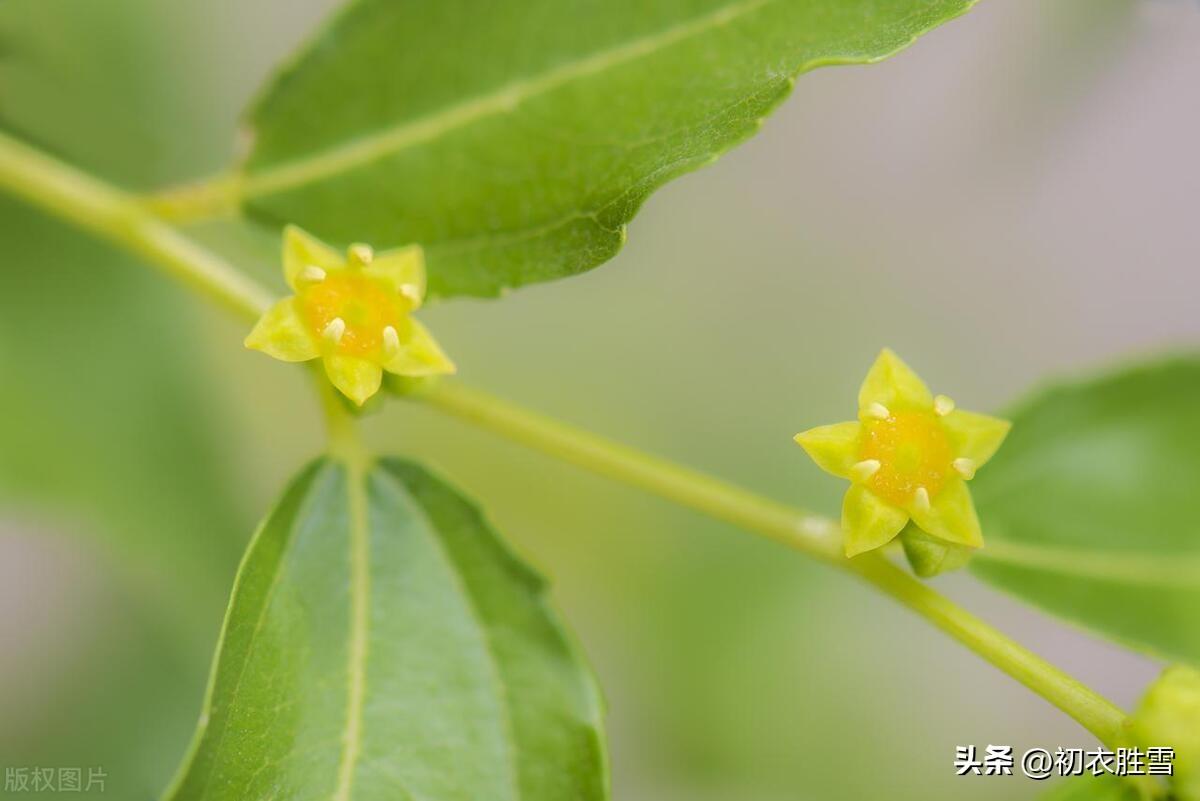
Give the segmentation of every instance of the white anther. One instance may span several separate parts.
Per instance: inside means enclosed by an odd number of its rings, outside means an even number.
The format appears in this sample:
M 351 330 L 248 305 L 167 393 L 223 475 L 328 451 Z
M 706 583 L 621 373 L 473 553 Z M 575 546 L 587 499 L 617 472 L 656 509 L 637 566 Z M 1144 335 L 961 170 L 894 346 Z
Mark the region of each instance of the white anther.
M 326 271 L 315 265 L 309 265 L 304 267 L 299 276 L 301 281 L 307 283 L 319 283 L 325 280 L 327 276 Z
M 868 459 L 856 463 L 851 469 L 851 473 L 853 477 L 860 481 L 866 481 L 878 471 L 881 467 L 881 462 L 876 459 Z
M 930 511 L 931 503 L 928 491 L 924 486 L 919 486 L 914 493 L 914 507 L 920 511 Z
M 945 395 L 937 395 L 934 400 L 934 411 L 939 416 L 944 416 L 950 414 L 955 408 L 955 403 L 952 399 Z
M 339 344 L 346 331 L 346 323 L 342 318 L 336 317 L 329 322 L 322 332 L 323 337 L 334 344 Z
M 383 343 L 385 352 L 389 357 L 399 352 L 400 344 L 398 333 L 393 326 L 389 325 L 384 327 L 383 332 Z
M 409 283 L 405 283 L 400 285 L 398 289 L 399 294 L 414 303 L 419 303 L 421 299 L 420 291 L 417 285 Z
M 953 460 L 952 465 L 953 469 L 961 475 L 965 479 L 969 480 L 974 477 L 976 470 L 976 464 L 972 459 L 965 457 L 960 457 Z
M 891 414 L 887 407 L 882 404 L 877 402 L 873 402 L 865 409 L 864 413 L 869 417 L 881 420 L 885 420 L 889 418 Z
M 374 257 L 374 251 L 369 245 L 363 244 L 355 244 L 349 248 L 349 254 L 352 260 L 362 265 L 370 264 Z

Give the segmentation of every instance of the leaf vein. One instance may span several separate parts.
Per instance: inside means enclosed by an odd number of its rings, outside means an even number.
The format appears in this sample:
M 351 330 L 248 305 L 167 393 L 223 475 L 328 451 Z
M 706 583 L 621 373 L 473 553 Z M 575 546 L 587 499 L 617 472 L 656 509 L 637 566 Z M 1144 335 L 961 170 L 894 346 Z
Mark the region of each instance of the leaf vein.
M 1065 575 L 1130 584 L 1169 585 L 1200 590 L 1200 556 L 1193 554 L 1158 554 L 1111 552 L 1004 542 L 990 541 L 975 557 L 982 561 L 1017 567 L 1022 567 Z
M 756 11 L 776 0 L 743 0 L 698 18 L 678 24 L 649 36 L 560 65 L 539 76 L 516 82 L 434 113 L 331 148 L 317 155 L 269 167 L 247 176 L 240 186 L 242 196 L 248 198 L 284 191 L 371 163 L 485 118 L 509 113 L 522 103 L 574 81 L 637 60 L 694 37 L 727 26 L 739 18 Z
M 370 587 L 370 559 L 369 528 L 365 476 L 359 466 L 349 466 L 346 477 L 351 523 L 349 542 L 350 552 L 350 621 L 351 629 L 347 671 L 347 717 L 342 739 L 343 747 L 338 773 L 338 781 L 333 797 L 334 801 L 350 801 L 356 768 L 362 747 L 363 710 L 366 693 L 366 666 L 368 654 Z
M 513 722 L 511 700 L 502 677 L 500 662 L 491 633 L 478 607 L 478 601 L 464 581 L 459 571 L 460 567 L 436 532 L 437 528 L 430 519 L 421 505 L 413 500 L 412 504 L 421 522 L 420 530 L 424 533 L 443 562 L 454 585 L 463 599 L 465 608 L 476 626 L 482 650 L 487 657 L 488 673 L 500 701 L 500 724 L 505 735 L 503 739 L 509 778 L 509 798 L 513 801 L 519 801 L 522 795 L 519 789 L 519 768 L 517 763 L 515 727 Z M 407 502 L 410 497 L 397 478 L 384 469 L 377 474 L 391 485 L 391 491 Z

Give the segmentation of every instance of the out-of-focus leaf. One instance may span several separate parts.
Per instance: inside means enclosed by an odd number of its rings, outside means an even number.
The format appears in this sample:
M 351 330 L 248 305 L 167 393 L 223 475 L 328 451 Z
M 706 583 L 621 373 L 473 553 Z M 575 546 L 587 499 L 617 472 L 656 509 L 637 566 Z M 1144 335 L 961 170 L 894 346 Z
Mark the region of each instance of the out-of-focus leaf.
M 243 524 L 235 490 L 213 436 L 215 413 L 202 399 L 203 384 L 195 373 L 198 360 L 171 289 L 138 266 L 87 238 L 0 197 L 0 242 L 11 257 L 0 269 L 0 519 L 31 531 L 62 534 L 88 561 L 88 577 L 100 587 L 98 599 L 75 593 L 64 577 L 50 575 L 51 595 L 67 605 L 93 603 L 87 635 L 70 638 L 66 664 L 38 676 L 27 690 L 21 675 L 7 677 L 19 684 L 0 686 L 0 694 L 38 698 L 37 715 L 21 721 L 0 717 L 0 750 L 6 765 L 102 766 L 107 774 L 104 797 L 145 798 L 160 788 L 172 769 L 163 744 L 186 744 L 196 693 L 204 682 L 203 654 L 219 625 L 221 604 L 241 546 Z M 0 613 L 27 627 L 32 616 L 10 607 Z M 187 592 L 168 591 L 186 575 Z M 73 635 L 46 631 L 43 640 Z
M 427 249 L 432 294 L 495 296 L 500 290 L 581 272 L 612 258 L 625 239 L 625 227 L 649 193 L 670 179 L 705 164 L 755 132 L 766 115 L 785 98 L 798 74 L 818 66 L 876 61 L 910 44 L 915 37 L 968 9 L 971 0 L 599 0 L 482 4 L 468 0 L 359 0 L 348 5 L 278 77 L 250 112 L 254 148 L 230 191 L 254 217 L 272 224 L 297 223 L 331 241 L 369 241 L 380 247 L 420 241 Z
M 592 800 L 607 798 L 606 764 L 597 687 L 546 604 L 544 582 L 501 544 L 476 507 L 415 464 L 386 460 L 363 477 L 323 459 L 301 473 L 256 535 L 238 576 L 194 749 L 168 797 L 174 801 L 263 798 L 366 800 L 420 799 Z
M 971 563 L 972 570 L 984 579 L 1054 613 L 1111 638 L 1159 655 L 1200 664 L 1200 520 L 1196 494 L 1200 481 L 1200 414 L 1200 359 L 1180 358 L 1119 371 L 1081 382 L 1059 385 L 1037 394 L 1010 415 L 1014 426 L 1004 446 L 972 484 L 987 543 Z
M 178 136 L 180 119 L 192 113 L 196 99 L 169 67 L 178 46 L 163 31 L 169 21 L 189 12 L 178 4 L 165 5 L 155 0 L 110 0 L 101 4 L 85 0 L 5 0 L 0 3 L 0 125 L 77 164 L 127 185 L 157 183 L 174 170 L 187 167 L 185 157 L 197 147 L 194 138 Z
M 6 607 L 0 617 L 31 638 L 17 655 L 6 640 L 0 675 L 0 708 L 21 707 L 20 716 L 0 713 L 0 764 L 85 769 L 98 766 L 107 774 L 100 798 L 149 799 L 162 789 L 194 724 L 195 698 L 204 686 L 205 664 L 248 526 L 221 442 L 222 409 L 206 391 L 208 355 L 194 337 L 197 324 L 179 290 L 122 254 L 3 197 L 0 202 L 0 456 L 0 524 L 14 542 L 44 540 L 87 567 L 80 587 L 66 570 L 51 569 L 29 602 L 59 605 L 78 629 L 38 628 L 36 610 Z M 189 164 L 179 158 L 202 145 L 192 111 L 197 95 L 180 71 L 178 39 L 162 24 L 189 12 L 154 0 L 5 0 L 0 3 L 0 123 L 52 152 L 125 185 L 158 185 L 170 170 L 188 172 Z

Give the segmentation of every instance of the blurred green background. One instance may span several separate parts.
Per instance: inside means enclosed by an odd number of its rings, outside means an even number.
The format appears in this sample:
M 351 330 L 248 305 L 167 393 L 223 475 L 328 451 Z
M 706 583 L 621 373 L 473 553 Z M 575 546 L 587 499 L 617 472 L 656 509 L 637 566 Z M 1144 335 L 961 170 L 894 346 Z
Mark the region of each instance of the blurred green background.
M 524 289 L 499 302 L 455 301 L 424 315 L 474 385 L 800 505 L 834 513 L 841 491 L 790 442 L 796 430 L 848 416 L 862 372 L 885 343 L 967 408 L 998 409 L 1043 378 L 1200 340 L 1200 227 L 1196 224 L 1200 7 L 1181 0 L 993 0 L 878 66 L 821 70 L 806 77 L 754 141 L 654 196 L 630 229 L 629 246 L 614 262 L 580 278 Z M 153 799 L 187 745 L 236 562 L 253 526 L 286 479 L 322 443 L 318 413 L 300 372 L 241 349 L 243 327 L 128 259 L 3 197 L 0 204 L 0 766 L 103 767 L 108 798 Z M 595 663 L 609 700 L 615 798 L 627 801 L 1032 799 L 1043 785 L 1021 778 L 955 778 L 954 745 L 1081 746 L 1089 737 L 1041 700 L 869 590 L 758 539 L 509 445 L 420 408 L 394 404 L 368 423 L 378 449 L 419 456 L 482 501 L 502 530 L 555 582 L 555 594 Z M 216 171 L 233 155 L 237 115 L 265 75 L 335 4 L 329 0 L 0 0 L 0 124 L 123 185 L 150 188 Z M 1131 704 L 1159 666 L 1074 631 L 956 575 L 937 581 L 946 592 L 1123 704 Z M 250 233 L 219 225 L 205 233 L 217 244 Z M 279 285 L 268 256 L 244 268 Z

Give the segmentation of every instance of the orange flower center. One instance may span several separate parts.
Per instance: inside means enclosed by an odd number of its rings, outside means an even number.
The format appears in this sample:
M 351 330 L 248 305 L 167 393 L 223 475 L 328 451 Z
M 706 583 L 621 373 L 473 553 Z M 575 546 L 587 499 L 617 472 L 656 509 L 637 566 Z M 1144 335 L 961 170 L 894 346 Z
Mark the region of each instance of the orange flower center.
M 382 351 L 385 326 L 391 326 L 401 331 L 408 310 L 403 306 L 403 299 L 376 281 L 359 273 L 347 272 L 329 274 L 324 280 L 306 289 L 301 296 L 302 313 L 307 324 L 316 336 L 321 337 L 333 321 L 340 318 L 346 327 L 336 345 L 337 350 L 347 355 L 362 356 L 377 354 Z
M 865 421 L 859 459 L 879 460 L 880 468 L 866 481 L 866 486 L 879 496 L 897 506 L 904 506 L 911 503 L 917 488 L 924 487 L 931 498 L 939 492 L 952 468 L 953 454 L 950 443 L 941 424 L 932 412 L 916 411 L 893 412 L 887 419 Z

